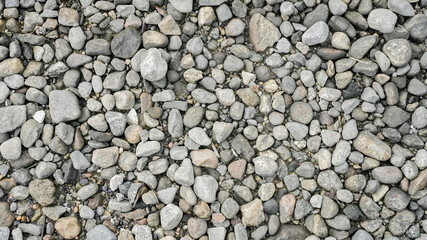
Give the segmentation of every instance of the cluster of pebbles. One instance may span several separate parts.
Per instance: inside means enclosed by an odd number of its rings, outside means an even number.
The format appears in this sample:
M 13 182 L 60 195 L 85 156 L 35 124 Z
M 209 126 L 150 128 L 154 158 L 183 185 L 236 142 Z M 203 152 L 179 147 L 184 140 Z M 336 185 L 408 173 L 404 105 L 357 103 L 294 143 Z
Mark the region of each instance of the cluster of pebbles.
M 179 239 L 228 240 L 265 239 L 296 240 L 336 239 L 371 240 L 427 239 L 427 52 L 427 0 L 119 0 L 0 0 L 0 240 L 10 239 L 167 240 Z

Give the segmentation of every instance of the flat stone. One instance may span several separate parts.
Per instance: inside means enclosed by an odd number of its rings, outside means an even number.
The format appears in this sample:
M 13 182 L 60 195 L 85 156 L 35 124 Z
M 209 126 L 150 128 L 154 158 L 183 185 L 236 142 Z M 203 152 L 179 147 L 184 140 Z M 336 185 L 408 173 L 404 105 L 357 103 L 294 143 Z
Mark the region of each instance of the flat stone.
M 263 177 L 274 177 L 278 168 L 278 166 L 276 162 L 272 159 L 266 156 L 260 156 L 252 160 L 255 166 L 255 173 L 260 176 Z
M 184 13 L 188 13 L 192 11 L 193 7 L 193 0 L 171 0 L 170 2 L 173 7 L 180 12 Z
M 240 59 L 236 57 L 233 55 L 228 55 L 225 60 L 224 63 L 224 70 L 230 72 L 237 72 L 243 70 L 244 66 L 244 62 Z
M 303 226 L 299 225 L 287 224 L 282 224 L 280 229 L 276 235 L 272 236 L 267 239 L 274 240 L 306 240 L 306 239 L 310 234 L 308 230 Z
M 155 141 L 146 141 L 148 142 L 140 143 L 139 143 L 136 149 L 136 155 L 139 157 L 150 156 L 160 151 L 161 147 L 159 142 Z
M 378 36 L 374 35 L 370 35 L 370 36 L 363 37 L 355 41 L 351 46 L 349 53 L 350 56 L 357 59 L 362 59 L 368 52 L 378 41 L 379 40 Z
M 421 171 L 415 179 L 411 181 L 409 185 L 408 192 L 410 195 L 414 195 L 415 194 L 419 191 L 427 187 L 427 169 Z
M 103 55 L 111 55 L 110 44 L 110 42 L 104 39 L 98 38 L 99 39 L 94 39 L 90 40 L 86 43 L 85 50 L 86 55 L 90 56 Z
M 404 210 L 400 212 L 397 212 L 395 216 L 390 220 L 388 228 L 391 233 L 395 236 L 400 236 L 404 234 L 414 221 L 415 221 L 416 217 L 414 213 L 408 210 Z
M 196 143 L 203 146 L 207 146 L 211 144 L 211 140 L 207 134 L 203 129 L 199 127 L 194 127 L 196 128 L 192 128 L 188 133 L 188 136 Z
M 324 237 L 328 236 L 328 228 L 325 222 L 322 217 L 318 214 L 314 214 L 316 215 L 309 215 L 305 221 L 305 226 L 308 230 L 314 234 L 319 237 Z
M 0 145 L 0 152 L 2 157 L 8 160 L 14 160 L 18 159 L 21 155 L 21 148 L 22 148 L 21 144 L 21 140 L 19 137 L 15 137 L 7 140 Z
M 240 209 L 242 213 L 242 223 L 246 226 L 250 227 L 251 226 L 259 226 L 265 219 L 262 202 L 259 198 L 241 206 Z
M 409 120 L 410 116 L 410 114 L 400 108 L 396 106 L 391 106 L 387 108 L 383 115 L 383 116 L 382 120 L 390 127 L 395 128 L 401 125 L 408 120 Z
M 6 133 L 16 129 L 17 128 L 21 126 L 25 123 L 27 119 L 26 112 L 26 106 L 24 105 L 16 105 L 14 106 L 9 106 L 0 108 L 0 133 Z
M 333 190 L 331 189 L 336 190 L 343 188 L 343 185 L 340 180 L 338 176 L 334 171 L 330 170 L 326 170 L 320 172 L 317 178 L 317 181 L 318 185 L 328 191 Z
M 158 24 L 160 31 L 166 35 L 181 35 L 181 30 L 177 23 L 176 23 L 174 19 L 171 15 L 167 15 L 169 16 L 164 17 Z
M 197 166 L 204 167 L 206 167 L 216 169 L 218 165 L 219 162 L 218 159 L 213 151 L 209 149 L 205 149 L 201 150 L 191 151 L 190 154 L 192 161 L 193 164 Z
M 58 220 L 55 224 L 55 229 L 63 238 L 68 239 L 72 239 L 76 237 L 80 234 L 81 230 L 80 224 L 77 218 L 72 216 L 68 217 L 66 217 L 58 219 Z
M 391 158 L 391 148 L 377 137 L 371 133 L 367 131 L 364 131 L 359 133 L 358 137 L 353 141 L 353 146 L 355 149 L 368 156 L 376 159 L 380 161 L 385 161 Z
M 104 225 L 97 225 L 87 233 L 87 238 L 93 240 L 115 240 L 117 239 L 114 233 L 110 230 Z
M 295 121 L 304 124 L 309 124 L 313 118 L 313 111 L 311 107 L 308 103 L 302 102 L 296 102 L 292 104 L 290 110 L 290 117 Z
M 255 107 L 259 105 L 260 101 L 260 99 L 258 95 L 250 88 L 244 88 L 236 91 L 236 93 L 243 102 L 244 103 L 249 106 L 251 107 Z
M 295 196 L 291 194 L 287 194 L 283 196 L 282 196 L 279 203 L 280 215 L 280 222 L 283 223 L 281 224 L 286 223 L 292 220 L 292 216 L 294 211 L 296 200 Z
M 102 168 L 107 168 L 113 165 L 117 162 L 119 155 L 119 149 L 116 147 L 108 147 L 110 148 L 97 149 L 93 151 L 92 160 L 93 163 L 98 166 Z
M 220 143 L 226 140 L 229 135 L 233 132 L 234 126 L 234 125 L 230 123 L 220 122 L 215 122 L 213 125 L 213 129 L 212 129 L 215 140 L 219 143 Z
M 389 191 L 388 191 L 384 198 L 384 202 L 387 207 L 394 211 L 401 211 L 405 209 L 408 205 L 411 199 L 410 196 L 398 188 L 394 187 Z
M 59 24 L 70 27 L 74 27 L 79 25 L 79 18 L 80 18 L 78 13 L 77 10 L 70 8 L 60 8 L 58 16 L 58 20 Z

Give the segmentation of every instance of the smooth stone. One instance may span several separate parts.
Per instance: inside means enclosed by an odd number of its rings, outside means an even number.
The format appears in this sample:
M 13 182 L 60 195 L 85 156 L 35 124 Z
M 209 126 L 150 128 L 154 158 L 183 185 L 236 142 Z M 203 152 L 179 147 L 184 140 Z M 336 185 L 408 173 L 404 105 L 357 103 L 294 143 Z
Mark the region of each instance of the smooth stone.
M 353 141 L 353 147 L 357 150 L 366 155 L 380 161 L 385 161 L 391 158 L 391 149 L 387 144 L 371 133 L 367 131 L 364 131 L 359 133 L 358 137 Z

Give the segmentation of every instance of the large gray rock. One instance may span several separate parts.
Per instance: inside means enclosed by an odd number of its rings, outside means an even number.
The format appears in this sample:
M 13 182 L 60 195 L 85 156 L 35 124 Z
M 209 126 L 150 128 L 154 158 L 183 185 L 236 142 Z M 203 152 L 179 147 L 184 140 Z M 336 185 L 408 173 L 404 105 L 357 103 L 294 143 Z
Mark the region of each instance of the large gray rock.
M 369 13 L 368 18 L 368 24 L 370 28 L 380 31 L 382 33 L 389 33 L 393 32 L 394 28 L 395 25 L 397 21 L 397 17 L 396 14 L 391 11 L 387 9 L 374 9 Z
M 400 236 L 404 234 L 412 224 L 415 221 L 416 217 L 414 213 L 408 210 L 404 210 L 400 212 L 397 212 L 395 216 L 390 220 L 388 228 L 390 231 L 394 236 Z
M 187 186 L 188 187 L 194 184 L 194 179 L 193 166 L 190 159 L 187 158 L 183 160 L 181 166 L 177 168 L 177 169 L 174 174 L 174 181 L 183 186 Z
M 387 3 L 388 8 L 392 11 L 402 16 L 409 17 L 411 17 L 415 15 L 414 9 L 410 3 L 408 1 L 404 0 L 388 0 Z
M 215 201 L 216 199 L 216 192 L 218 188 L 218 184 L 216 180 L 212 176 L 208 175 L 203 175 L 195 178 L 195 180 L 193 188 L 196 195 L 202 200 L 206 202 L 211 203 Z
M 16 137 L 9 139 L 4 142 L 0 145 L 0 152 L 2 157 L 8 160 L 13 160 L 18 159 L 21 155 L 21 140 L 19 137 Z
M 55 90 L 49 93 L 49 104 L 50 114 L 53 122 L 56 123 L 65 122 L 75 120 L 79 118 L 81 114 L 81 109 L 77 98 L 72 92 L 65 90 Z
M 379 40 L 378 36 L 374 35 L 364 37 L 360 38 L 354 42 L 351 46 L 349 53 L 350 56 L 357 59 L 362 59 L 369 51 L 378 41 Z M 379 60 L 378 58 L 377 61 Z
M 311 45 L 316 45 L 325 42 L 328 37 L 329 33 L 329 29 L 328 25 L 324 22 L 323 21 L 319 21 L 314 24 L 307 30 L 306 30 L 302 36 L 302 42 L 310 46 Z
M 115 240 L 117 239 L 114 233 L 108 229 L 105 225 L 97 225 L 87 233 L 87 238 L 91 240 Z
M 385 112 L 384 112 L 382 120 L 390 127 L 394 128 L 399 126 L 405 122 L 410 118 L 410 114 L 400 108 L 396 106 L 389 106 Z
M 177 10 L 182 13 L 188 13 L 192 11 L 193 7 L 193 0 L 169 0 L 170 4 Z
M 306 228 L 300 225 L 283 224 L 277 234 L 267 239 L 272 240 L 305 240 L 310 234 Z
M 403 175 L 399 168 L 398 168 L 394 166 L 380 166 L 382 167 L 377 167 L 373 169 L 371 173 L 372 173 L 373 178 L 384 184 L 395 184 L 399 182 L 402 179 Z
M 107 147 L 109 148 L 98 149 L 94 150 L 93 153 L 92 158 L 92 162 L 96 165 L 102 168 L 107 168 L 113 165 L 117 162 L 119 154 L 119 149 L 116 147 Z
M 412 56 L 412 49 L 407 39 L 393 39 L 389 41 L 383 46 L 383 51 L 387 56 L 390 60 L 391 64 L 396 67 L 402 67 L 404 66 L 411 60 Z
M 16 105 L 12 106 L 9 106 L 0 108 L 0 133 L 6 133 L 12 131 L 21 126 L 25 123 L 27 119 L 26 110 L 26 106 L 24 105 Z
M 412 117 L 412 124 L 415 128 L 420 129 L 425 128 L 423 127 L 427 126 L 427 108 L 420 106 L 413 112 Z
M 183 216 L 183 213 L 181 209 L 177 206 L 173 204 L 169 204 L 160 210 L 160 217 L 161 225 L 164 230 L 171 230 L 178 226 Z
M 418 14 L 406 21 L 403 26 L 407 29 L 412 39 L 413 39 L 420 42 L 424 40 L 427 36 L 427 16 L 424 14 Z
M 408 205 L 411 199 L 410 196 L 398 188 L 394 187 L 385 195 L 384 200 L 384 202 L 387 207 L 394 211 L 401 211 L 405 209 Z
M 138 50 L 142 42 L 142 38 L 140 33 L 134 28 L 130 27 L 128 27 L 115 36 L 111 42 L 111 52 L 112 52 L 114 56 L 121 58 L 126 58 L 125 59 L 133 57 Z
M 278 168 L 278 166 L 276 162 L 272 159 L 266 156 L 260 156 L 254 159 L 253 158 L 253 162 L 255 167 L 255 172 L 256 174 L 261 176 L 262 177 L 274 177 Z

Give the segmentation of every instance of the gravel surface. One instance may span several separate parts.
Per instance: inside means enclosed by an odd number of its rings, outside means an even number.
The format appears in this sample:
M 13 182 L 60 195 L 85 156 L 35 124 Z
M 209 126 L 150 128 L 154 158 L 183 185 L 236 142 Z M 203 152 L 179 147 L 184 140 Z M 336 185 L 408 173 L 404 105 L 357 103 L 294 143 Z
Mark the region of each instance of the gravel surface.
M 82 0 L 0 0 L 0 240 L 77 239 L 100 240 L 192 240 L 262 240 L 348 240 L 427 240 L 427 0 Z

